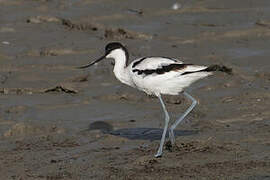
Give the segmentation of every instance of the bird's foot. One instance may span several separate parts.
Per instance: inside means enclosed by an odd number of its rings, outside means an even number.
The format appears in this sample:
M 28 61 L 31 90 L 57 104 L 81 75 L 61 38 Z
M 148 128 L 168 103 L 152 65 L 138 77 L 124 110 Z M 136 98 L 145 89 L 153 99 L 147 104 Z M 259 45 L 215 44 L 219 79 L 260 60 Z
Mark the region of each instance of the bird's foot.
M 162 150 L 159 149 L 157 153 L 155 154 L 155 158 L 159 158 L 162 157 Z
M 162 153 L 160 154 L 161 153 L 157 153 L 156 155 L 155 153 L 155 158 L 159 158 L 162 157 Z

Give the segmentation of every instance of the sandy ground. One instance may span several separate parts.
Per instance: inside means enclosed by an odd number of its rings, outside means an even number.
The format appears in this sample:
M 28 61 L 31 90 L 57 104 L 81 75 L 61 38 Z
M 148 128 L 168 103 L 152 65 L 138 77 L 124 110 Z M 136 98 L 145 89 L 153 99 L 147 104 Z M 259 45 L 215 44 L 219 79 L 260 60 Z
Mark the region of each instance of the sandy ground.
M 175 1 L 137 1 L 51 0 L 0 0 L 0 179 L 53 179 L 155 179 L 256 180 L 270 180 L 270 50 L 270 0 L 264 0 L 223 0 L 178 0 L 178 10 L 171 9 Z M 195 109 L 177 129 L 177 146 L 171 147 L 167 144 L 162 158 L 153 158 L 158 147 L 163 125 L 163 114 L 158 100 L 134 89 L 122 85 L 113 76 L 111 62 L 105 61 L 90 69 L 78 70 L 73 67 L 85 64 L 103 54 L 105 44 L 111 41 L 120 41 L 130 49 L 131 59 L 147 55 L 158 55 L 182 58 L 185 62 L 204 65 L 217 64 L 232 68 L 232 75 L 220 72 L 195 84 L 186 90 L 200 102 Z M 182 96 L 176 97 L 167 96 L 166 102 L 173 121 L 192 103 Z

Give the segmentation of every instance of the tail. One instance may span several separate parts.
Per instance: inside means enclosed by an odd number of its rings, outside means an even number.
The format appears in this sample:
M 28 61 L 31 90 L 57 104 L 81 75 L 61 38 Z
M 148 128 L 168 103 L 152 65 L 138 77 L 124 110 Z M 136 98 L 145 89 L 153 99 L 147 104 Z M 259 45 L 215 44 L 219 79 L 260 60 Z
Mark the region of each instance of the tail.
M 203 72 L 210 72 L 217 71 L 224 72 L 230 75 L 232 75 L 232 68 L 229 68 L 223 65 L 212 65 L 203 70 L 200 71 Z

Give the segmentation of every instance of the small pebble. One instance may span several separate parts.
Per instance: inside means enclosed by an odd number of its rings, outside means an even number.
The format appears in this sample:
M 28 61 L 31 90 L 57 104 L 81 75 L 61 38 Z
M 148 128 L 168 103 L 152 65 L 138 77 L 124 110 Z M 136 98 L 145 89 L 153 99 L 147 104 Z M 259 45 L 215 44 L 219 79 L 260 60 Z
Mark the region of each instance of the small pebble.
M 11 43 L 7 41 L 2 41 L 2 44 L 7 45 L 9 45 Z
M 171 8 L 171 9 L 176 10 L 180 9 L 182 6 L 180 3 L 174 3 Z

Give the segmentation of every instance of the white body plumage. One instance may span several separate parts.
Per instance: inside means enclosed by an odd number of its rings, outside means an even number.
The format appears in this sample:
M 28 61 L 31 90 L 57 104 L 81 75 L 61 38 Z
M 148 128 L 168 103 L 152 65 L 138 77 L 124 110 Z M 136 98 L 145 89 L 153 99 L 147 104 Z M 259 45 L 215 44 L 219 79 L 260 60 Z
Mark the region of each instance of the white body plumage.
M 123 83 L 138 89 L 147 93 L 151 95 L 166 94 L 171 95 L 177 95 L 183 91 L 183 89 L 187 87 L 194 82 L 200 79 L 212 74 L 212 72 L 202 71 L 208 67 L 204 66 L 200 66 L 189 64 L 185 64 L 180 60 L 164 57 L 146 57 L 137 59 L 132 62 L 126 67 L 127 58 L 124 51 L 121 49 L 114 50 L 114 51 L 105 57 L 109 58 L 113 58 L 115 60 L 114 71 L 115 77 Z M 169 72 L 165 72 L 164 68 L 172 66 L 173 64 L 175 68 L 170 68 Z M 157 72 L 159 68 L 160 72 Z

